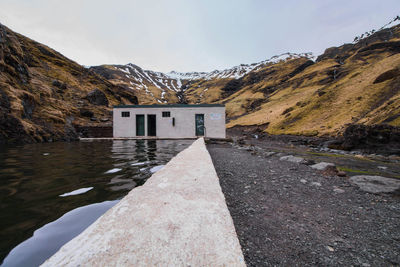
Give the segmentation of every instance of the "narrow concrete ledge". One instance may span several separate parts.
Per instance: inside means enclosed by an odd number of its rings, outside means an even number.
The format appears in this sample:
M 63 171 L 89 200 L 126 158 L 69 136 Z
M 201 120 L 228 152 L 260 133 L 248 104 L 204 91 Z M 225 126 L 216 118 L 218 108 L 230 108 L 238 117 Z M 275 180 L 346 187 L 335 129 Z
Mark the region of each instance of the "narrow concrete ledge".
M 194 142 L 191 146 L 174 157 L 165 167 L 156 173 L 142 186 L 134 189 L 115 206 L 108 211 L 86 230 L 61 248 L 58 252 L 45 262 L 42 266 L 245 266 L 244 259 L 231 217 L 227 208 L 211 158 L 201 138 Z

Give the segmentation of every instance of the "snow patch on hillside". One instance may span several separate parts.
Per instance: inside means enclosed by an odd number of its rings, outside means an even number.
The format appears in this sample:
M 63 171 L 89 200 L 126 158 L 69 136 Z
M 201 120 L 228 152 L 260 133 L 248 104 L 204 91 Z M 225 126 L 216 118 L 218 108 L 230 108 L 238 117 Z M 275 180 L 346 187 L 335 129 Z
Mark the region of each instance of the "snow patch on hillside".
M 269 59 L 257 63 L 249 64 L 243 64 L 233 67 L 229 69 L 221 70 L 215 70 L 211 72 L 180 72 L 172 71 L 166 74 L 169 78 L 174 79 L 180 82 L 180 80 L 191 80 L 204 79 L 208 80 L 226 78 L 231 78 L 238 79 L 242 77 L 252 71 L 257 70 L 264 66 L 277 63 L 288 60 L 298 58 L 304 57 L 309 59 L 314 60 L 315 58 L 312 53 L 303 53 L 299 54 L 293 53 L 285 53 L 283 54 L 274 56 Z
M 125 82 L 129 88 L 140 90 L 144 89 L 145 93 L 150 96 L 156 101 L 160 103 L 166 103 L 166 90 L 174 91 L 174 93 L 182 91 L 182 86 L 187 81 L 192 81 L 200 79 L 210 80 L 217 79 L 239 79 L 252 71 L 256 71 L 268 65 L 274 64 L 291 59 L 303 57 L 314 60 L 314 56 L 310 53 L 294 54 L 296 53 L 285 53 L 280 55 L 274 56 L 269 59 L 257 63 L 249 64 L 243 64 L 224 70 L 216 70 L 209 72 L 181 72 L 173 71 L 166 73 L 145 70 L 136 65 L 130 63 L 126 65 L 116 65 L 115 70 L 121 71 L 121 82 Z M 156 98 L 153 92 L 149 88 L 154 91 L 154 87 L 161 92 L 161 99 Z M 202 98 L 205 90 L 200 97 Z

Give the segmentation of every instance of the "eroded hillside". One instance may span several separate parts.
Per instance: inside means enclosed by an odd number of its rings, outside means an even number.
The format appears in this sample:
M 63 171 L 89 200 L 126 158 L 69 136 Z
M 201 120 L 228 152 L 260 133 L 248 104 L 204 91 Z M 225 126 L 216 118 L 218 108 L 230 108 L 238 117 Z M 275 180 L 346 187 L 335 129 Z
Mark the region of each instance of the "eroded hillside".
M 228 127 L 252 125 L 263 125 L 266 131 L 273 134 L 330 135 L 336 136 L 341 133 L 348 124 L 357 123 L 369 125 L 383 123 L 396 126 L 400 126 L 400 27 L 397 26 L 374 34 L 354 44 L 347 44 L 341 47 L 327 49 L 325 53 L 319 57 L 315 63 L 306 59 L 297 59 L 279 63 L 262 69 L 244 76 L 241 80 L 236 82 L 240 85 L 233 92 L 228 90 L 232 94 L 218 101 L 226 104 L 229 119 Z
M 129 104 L 137 102 L 136 93 L 132 90 L 128 90 L 114 85 L 102 77 L 63 56 L 50 48 L 21 35 L 0 24 L 0 143 L 5 141 L 22 142 L 34 142 L 75 139 L 77 135 L 74 126 L 85 125 L 94 125 L 110 123 L 112 105 L 123 103 Z

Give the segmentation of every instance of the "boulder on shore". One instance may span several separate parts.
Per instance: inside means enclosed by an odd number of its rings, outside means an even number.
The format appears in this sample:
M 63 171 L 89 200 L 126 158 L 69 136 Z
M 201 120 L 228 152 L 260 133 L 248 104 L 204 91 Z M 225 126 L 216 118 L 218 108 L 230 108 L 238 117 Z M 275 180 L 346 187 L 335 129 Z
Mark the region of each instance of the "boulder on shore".
M 336 165 L 332 163 L 323 162 L 322 162 L 309 166 L 314 169 L 323 171 L 327 169 L 330 166 L 334 167 Z
M 297 157 L 292 155 L 287 155 L 289 156 L 284 156 L 279 159 L 282 161 L 287 161 L 295 163 L 305 163 L 306 161 L 305 159 L 301 157 Z
M 358 176 L 354 176 L 350 178 L 350 182 L 355 185 L 356 185 L 363 191 L 370 193 L 378 194 L 379 193 L 400 193 L 400 180 L 396 179 L 379 176 L 360 175 Z

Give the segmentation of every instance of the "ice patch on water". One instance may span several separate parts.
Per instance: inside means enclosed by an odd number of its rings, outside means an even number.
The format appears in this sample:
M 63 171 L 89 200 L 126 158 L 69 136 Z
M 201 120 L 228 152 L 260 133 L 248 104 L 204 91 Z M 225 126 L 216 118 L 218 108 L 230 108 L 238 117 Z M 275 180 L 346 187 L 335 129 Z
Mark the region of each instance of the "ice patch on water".
M 151 162 L 147 161 L 144 161 L 146 162 L 142 162 L 132 163 L 131 166 L 138 166 L 145 165 Z
M 123 169 L 118 168 L 115 168 L 111 169 L 105 172 L 105 174 L 115 173 L 120 171 Z
M 158 166 L 152 167 L 150 170 L 151 173 L 154 173 L 162 169 L 165 165 L 160 165 Z
M 86 188 L 82 188 L 66 193 L 65 193 L 61 195 L 58 196 L 63 197 L 74 195 L 82 194 L 87 192 L 93 189 L 93 187 L 88 187 Z

